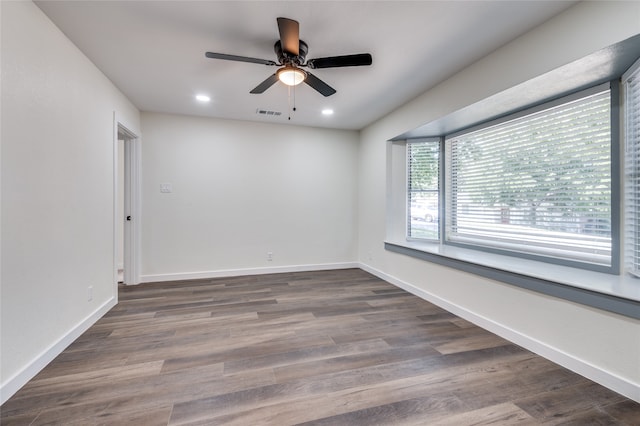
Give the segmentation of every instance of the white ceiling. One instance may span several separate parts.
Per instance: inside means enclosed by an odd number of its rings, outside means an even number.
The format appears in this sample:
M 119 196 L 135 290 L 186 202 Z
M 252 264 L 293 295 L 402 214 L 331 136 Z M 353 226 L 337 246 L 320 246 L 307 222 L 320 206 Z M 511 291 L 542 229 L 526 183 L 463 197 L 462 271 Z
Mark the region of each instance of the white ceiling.
M 38 5 L 49 17 L 107 76 L 140 110 L 345 129 L 360 129 L 501 46 L 571 6 L 576 1 L 36 1 Z M 304 84 L 295 89 L 296 111 L 288 122 L 289 99 L 287 86 L 278 83 L 259 96 L 248 92 L 274 72 L 274 68 L 256 64 L 208 59 L 203 55 L 207 51 L 276 60 L 272 45 L 279 39 L 276 19 L 280 15 L 300 22 L 300 38 L 309 44 L 307 59 L 368 52 L 373 56 L 373 66 L 314 70 L 314 74 L 336 89 L 338 93 L 326 98 Z M 282 111 L 280 117 L 257 115 L 256 109 Z M 196 103 L 194 96 L 199 93 L 210 95 L 212 101 L 207 104 Z M 333 108 L 335 115 L 327 117 L 320 113 L 323 108 Z

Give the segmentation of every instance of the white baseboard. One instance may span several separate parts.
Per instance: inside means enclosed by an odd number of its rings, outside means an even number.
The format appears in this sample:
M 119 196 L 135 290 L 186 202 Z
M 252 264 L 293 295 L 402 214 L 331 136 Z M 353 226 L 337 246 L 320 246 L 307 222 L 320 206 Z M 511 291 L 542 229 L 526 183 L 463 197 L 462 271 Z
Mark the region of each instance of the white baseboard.
M 438 306 L 493 333 L 527 349 L 549 360 L 585 377 L 633 400 L 640 403 L 640 385 L 609 372 L 538 340 L 514 330 L 509 327 L 477 314 L 406 282 L 360 262 L 360 268 L 388 282 Z
M 141 283 L 172 281 L 201 279 L 230 277 L 278 273 L 301 272 L 326 270 L 343 269 L 360 268 L 359 262 L 344 262 L 342 263 L 314 264 L 304 265 L 297 265 L 255 268 L 231 269 L 211 271 L 190 272 L 166 274 L 143 275 L 139 278 Z
M 73 328 L 66 334 L 36 357 L 24 368 L 13 376 L 0 385 L 0 405 L 3 404 L 30 380 L 34 377 L 47 365 L 65 349 L 94 324 L 112 308 L 117 304 L 117 297 L 112 297 Z

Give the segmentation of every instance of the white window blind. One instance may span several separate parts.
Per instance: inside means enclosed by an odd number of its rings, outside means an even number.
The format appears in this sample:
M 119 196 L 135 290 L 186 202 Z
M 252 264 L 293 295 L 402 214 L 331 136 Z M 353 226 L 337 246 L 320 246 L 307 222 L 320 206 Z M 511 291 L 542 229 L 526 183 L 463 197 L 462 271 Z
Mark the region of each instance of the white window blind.
M 624 233 L 625 239 L 625 265 L 628 272 L 640 277 L 640 61 L 623 78 L 625 90 L 625 229 Z
M 447 241 L 569 261 L 578 261 L 607 266 L 611 266 L 611 171 L 610 92 L 605 90 L 478 130 L 448 138 L 445 143 L 448 179 L 446 188 L 447 210 L 445 234 Z
M 440 141 L 435 139 L 408 143 L 407 150 L 408 171 L 407 216 L 407 237 L 412 238 L 439 240 L 439 161 Z

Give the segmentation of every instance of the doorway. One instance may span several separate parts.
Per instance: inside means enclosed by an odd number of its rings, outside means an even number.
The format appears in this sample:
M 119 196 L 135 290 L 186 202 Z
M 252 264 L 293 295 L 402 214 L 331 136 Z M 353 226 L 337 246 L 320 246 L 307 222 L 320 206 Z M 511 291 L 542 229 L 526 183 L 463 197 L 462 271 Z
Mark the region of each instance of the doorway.
M 117 143 L 117 186 L 116 190 L 117 198 L 116 205 L 117 205 L 115 218 L 116 226 L 116 253 L 117 275 L 117 284 L 124 284 L 124 232 L 125 210 L 124 202 L 125 198 L 125 157 L 124 153 L 125 147 L 125 142 L 124 135 L 119 132 Z
M 114 280 L 117 284 L 134 285 L 140 282 L 138 269 L 139 249 L 139 210 L 139 192 L 140 153 L 139 138 L 120 123 L 117 123 L 117 136 L 114 142 L 114 273 Z

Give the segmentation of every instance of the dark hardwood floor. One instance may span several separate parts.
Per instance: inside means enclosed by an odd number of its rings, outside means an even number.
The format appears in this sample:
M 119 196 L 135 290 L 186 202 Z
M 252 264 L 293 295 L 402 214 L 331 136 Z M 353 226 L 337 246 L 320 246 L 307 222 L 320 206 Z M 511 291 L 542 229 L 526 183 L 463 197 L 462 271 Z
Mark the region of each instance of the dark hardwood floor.
M 1 425 L 279 425 L 470 425 L 501 424 L 640 425 L 640 405 L 360 270 L 354 269 L 148 284 L 120 288 L 120 303 L 108 313 L 1 407 Z

